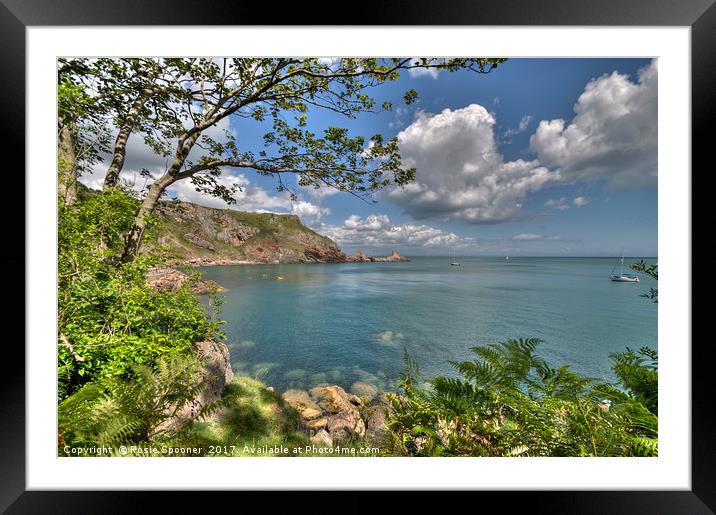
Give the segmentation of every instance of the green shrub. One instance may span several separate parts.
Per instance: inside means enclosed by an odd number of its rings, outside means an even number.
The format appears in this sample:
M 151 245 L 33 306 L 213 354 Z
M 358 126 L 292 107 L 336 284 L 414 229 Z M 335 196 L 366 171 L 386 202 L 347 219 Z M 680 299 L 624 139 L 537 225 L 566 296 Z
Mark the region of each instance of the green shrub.
M 629 362 L 633 370 L 623 369 L 622 385 L 600 384 L 574 373 L 566 366 L 552 368 L 534 352 L 541 340 L 533 339 L 517 339 L 470 349 L 476 357 L 473 361 L 450 362 L 460 377 L 438 376 L 421 383 L 418 366 L 405 354 L 406 372 L 401 382 L 402 395 L 389 395 L 392 411 L 388 422 L 394 453 L 413 456 L 651 456 L 657 453 L 657 416 L 642 404 L 642 397 L 631 390 L 632 379 L 643 372 L 644 363 Z
M 191 292 L 189 282 L 177 292 L 157 292 L 147 286 L 146 271 L 160 262 L 151 256 L 143 256 L 130 265 L 119 261 L 126 233 L 131 226 L 138 202 L 126 193 L 116 191 L 104 193 L 84 193 L 76 205 L 69 207 L 60 202 L 58 218 L 58 398 L 64 400 L 90 381 L 100 381 L 110 377 L 130 377 L 134 365 L 143 364 L 153 368 L 161 357 L 166 359 L 189 355 L 192 344 L 205 338 L 222 337 L 219 321 L 207 311 Z

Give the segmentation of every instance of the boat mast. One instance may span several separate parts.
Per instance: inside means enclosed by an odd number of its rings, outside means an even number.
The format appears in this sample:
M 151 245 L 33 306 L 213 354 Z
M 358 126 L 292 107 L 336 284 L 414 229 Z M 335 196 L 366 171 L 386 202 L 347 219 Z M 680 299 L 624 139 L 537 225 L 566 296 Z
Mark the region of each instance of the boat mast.
M 621 261 L 621 269 L 620 276 L 623 276 L 624 272 L 623 273 L 624 263 L 624 256 L 622 252 Z

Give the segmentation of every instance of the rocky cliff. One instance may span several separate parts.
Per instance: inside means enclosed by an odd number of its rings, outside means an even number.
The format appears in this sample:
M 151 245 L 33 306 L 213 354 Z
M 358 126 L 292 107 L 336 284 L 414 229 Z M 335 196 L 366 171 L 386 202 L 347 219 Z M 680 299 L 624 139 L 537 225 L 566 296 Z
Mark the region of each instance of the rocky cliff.
M 255 263 L 308 263 L 345 262 L 347 257 L 336 243 L 304 226 L 296 215 L 244 212 L 226 209 L 215 209 L 182 202 L 164 202 L 155 210 L 160 222 L 153 230 L 150 246 L 156 251 L 160 251 L 170 262 L 201 265 Z
M 226 209 L 209 208 L 188 203 L 171 201 L 160 203 L 155 213 L 161 222 L 153 228 L 146 247 L 165 256 L 170 264 L 182 264 L 205 265 L 257 263 L 328 263 L 351 262 L 386 262 L 409 261 L 395 251 L 385 257 L 371 257 L 360 251 L 354 256 L 347 256 L 336 243 L 303 225 L 297 216 L 266 213 L 244 212 Z

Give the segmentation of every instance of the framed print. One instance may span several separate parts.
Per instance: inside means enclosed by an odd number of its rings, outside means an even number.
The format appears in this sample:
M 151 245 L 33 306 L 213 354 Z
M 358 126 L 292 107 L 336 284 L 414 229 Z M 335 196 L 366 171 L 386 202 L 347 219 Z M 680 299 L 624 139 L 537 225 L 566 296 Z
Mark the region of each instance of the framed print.
M 5 2 L 1 7 L 7 155 L 24 147 L 26 219 L 26 254 L 14 253 L 5 266 L 26 269 L 25 354 L 8 362 L 4 400 L 2 506 L 8 513 L 126 511 L 137 502 L 136 491 L 164 490 L 183 509 L 235 491 L 288 490 L 285 499 L 314 490 L 410 490 L 458 490 L 499 500 L 503 489 L 544 512 L 710 513 L 715 509 L 709 345 L 693 333 L 694 314 L 708 309 L 709 298 L 693 302 L 692 281 L 710 287 L 709 255 L 691 248 L 706 241 L 708 214 L 696 212 L 698 193 L 707 194 L 706 133 L 712 124 L 715 8 L 710 1 L 664 4 L 553 2 L 539 9 L 529 3 L 416 5 L 408 15 L 392 6 L 363 10 L 342 24 L 295 18 L 279 10 L 266 26 L 265 13 L 244 4 L 218 11 L 176 4 L 117 10 L 106 4 Z

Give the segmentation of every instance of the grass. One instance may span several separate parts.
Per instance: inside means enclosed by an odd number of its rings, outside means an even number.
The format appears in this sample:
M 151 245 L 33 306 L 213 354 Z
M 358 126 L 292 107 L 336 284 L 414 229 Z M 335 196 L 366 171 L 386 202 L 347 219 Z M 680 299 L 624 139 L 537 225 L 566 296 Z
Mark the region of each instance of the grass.
M 238 457 L 247 456 L 262 457 L 273 456 L 296 457 L 339 457 L 364 456 L 359 449 L 376 446 L 363 439 L 359 439 L 339 444 L 342 454 L 325 452 L 312 444 L 307 433 L 301 429 L 298 414 L 276 393 L 267 389 L 261 381 L 245 376 L 237 376 L 227 387 L 224 397 L 227 405 L 216 419 L 206 422 L 194 423 L 190 430 L 181 435 L 174 444 L 189 447 L 201 447 L 203 456 L 225 456 Z M 383 456 L 382 451 L 369 456 Z

